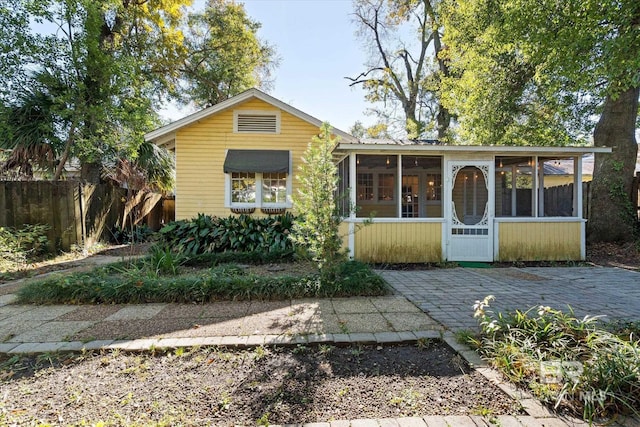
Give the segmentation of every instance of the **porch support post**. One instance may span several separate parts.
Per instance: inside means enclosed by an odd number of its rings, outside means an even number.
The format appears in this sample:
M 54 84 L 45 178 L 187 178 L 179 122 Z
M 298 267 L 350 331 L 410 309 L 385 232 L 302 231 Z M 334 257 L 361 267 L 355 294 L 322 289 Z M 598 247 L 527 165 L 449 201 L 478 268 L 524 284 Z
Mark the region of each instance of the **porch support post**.
M 534 195 L 535 217 L 540 217 L 544 216 L 544 190 L 543 175 L 544 173 L 543 168 L 543 164 L 540 164 L 537 156 L 533 156 L 533 165 L 532 176 L 534 177 L 533 184 L 533 189 L 532 194 Z
M 574 216 L 580 218 L 580 230 L 581 234 L 580 239 L 580 260 L 586 260 L 586 222 L 583 218 L 583 198 L 582 175 L 582 156 L 576 156 L 574 159 L 574 189 L 573 193 L 574 205 Z
M 402 196 L 403 198 L 402 189 L 402 155 L 399 154 L 397 157 L 397 177 L 398 175 L 397 184 L 397 204 L 396 208 L 397 210 L 396 217 L 401 219 L 402 215 Z
M 574 158 L 574 179 L 573 198 L 574 202 L 573 213 L 575 217 L 583 218 L 583 208 L 582 210 L 583 202 L 582 179 L 582 156 L 578 156 Z
M 516 200 L 517 194 L 517 164 L 512 165 L 511 178 L 511 216 L 517 216 L 517 198 Z
M 348 248 L 349 258 L 352 259 L 355 257 L 355 226 L 357 198 L 357 173 L 356 169 L 357 165 L 356 160 L 356 154 L 350 151 L 349 156 L 349 185 L 350 183 L 349 192 L 349 204 L 350 208 L 349 211 L 348 234 Z

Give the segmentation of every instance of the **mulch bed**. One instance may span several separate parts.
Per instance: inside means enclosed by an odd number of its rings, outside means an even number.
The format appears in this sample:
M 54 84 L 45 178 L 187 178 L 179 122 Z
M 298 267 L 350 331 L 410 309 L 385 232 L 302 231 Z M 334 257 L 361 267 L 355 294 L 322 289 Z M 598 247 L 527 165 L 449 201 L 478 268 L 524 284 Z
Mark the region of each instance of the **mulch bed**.
M 623 268 L 638 271 L 640 271 L 640 243 L 628 242 L 630 243 L 603 243 L 591 244 L 587 246 L 587 260 L 597 265 Z
M 8 422 L 24 423 L 34 419 L 57 424 L 119 420 L 124 423 L 164 421 L 170 424 L 197 425 L 212 423 L 216 425 L 254 424 L 260 420 L 280 424 L 344 419 L 436 415 L 515 415 L 520 413 L 517 404 L 478 373 L 471 370 L 450 348 L 438 341 L 428 341 L 421 347 L 415 345 L 346 347 L 320 346 L 301 346 L 290 348 L 260 348 L 245 350 L 228 350 L 216 348 L 201 348 L 182 354 L 181 350 L 158 354 L 112 353 L 80 355 L 61 355 L 59 359 L 26 357 L 8 362 L 4 355 L 4 366 L 0 373 L 3 392 L 0 403 L 0 411 L 9 414 Z

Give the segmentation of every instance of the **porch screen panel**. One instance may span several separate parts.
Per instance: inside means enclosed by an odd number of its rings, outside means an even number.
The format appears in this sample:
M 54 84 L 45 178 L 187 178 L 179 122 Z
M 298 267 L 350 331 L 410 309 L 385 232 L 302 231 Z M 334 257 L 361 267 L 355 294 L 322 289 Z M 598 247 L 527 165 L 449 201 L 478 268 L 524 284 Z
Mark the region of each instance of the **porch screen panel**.
M 497 157 L 495 163 L 495 184 L 496 188 L 495 193 L 495 215 L 498 217 L 534 217 L 533 206 L 533 170 L 534 159 L 531 157 L 521 157 Z
M 438 156 L 415 156 L 406 154 L 402 156 L 402 207 L 401 216 L 405 218 L 421 218 L 432 217 L 430 218 L 442 217 L 442 157 Z
M 346 157 L 338 163 L 338 187 L 336 193 L 336 199 L 339 211 L 341 216 L 346 217 L 350 215 L 350 209 L 351 203 L 350 199 L 349 166 L 349 157 Z
M 541 173 L 540 179 L 543 194 L 540 207 L 541 212 L 543 212 L 545 217 L 568 217 L 577 216 L 581 212 L 574 213 L 574 202 L 575 162 L 573 158 L 539 158 L 539 166 Z
M 398 157 L 395 155 L 367 155 L 357 154 L 356 159 L 356 217 L 394 218 L 398 216 L 397 208 L 399 195 L 397 194 L 398 172 Z

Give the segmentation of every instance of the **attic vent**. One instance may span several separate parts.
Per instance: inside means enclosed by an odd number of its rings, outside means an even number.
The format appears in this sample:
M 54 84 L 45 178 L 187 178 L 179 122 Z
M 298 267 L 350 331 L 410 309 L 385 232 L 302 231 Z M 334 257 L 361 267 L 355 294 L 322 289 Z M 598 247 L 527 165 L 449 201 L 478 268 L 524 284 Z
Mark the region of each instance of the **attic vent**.
M 239 133 L 279 133 L 279 115 L 275 113 L 268 113 L 238 112 L 235 116 L 235 131 Z

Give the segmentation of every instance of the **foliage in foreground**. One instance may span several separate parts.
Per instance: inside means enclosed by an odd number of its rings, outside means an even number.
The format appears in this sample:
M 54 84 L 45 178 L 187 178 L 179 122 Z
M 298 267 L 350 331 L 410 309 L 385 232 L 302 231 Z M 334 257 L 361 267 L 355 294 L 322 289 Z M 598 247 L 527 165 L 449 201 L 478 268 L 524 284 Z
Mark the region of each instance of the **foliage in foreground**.
M 316 273 L 302 276 L 287 275 L 272 277 L 253 274 L 235 264 L 224 264 L 201 270 L 178 274 L 180 266 L 174 259 L 157 262 L 135 262 L 97 268 L 92 271 L 63 275 L 53 275 L 43 280 L 31 282 L 20 289 L 18 293 L 20 303 L 52 304 L 67 303 L 71 304 L 92 303 L 147 303 L 152 302 L 203 303 L 220 300 L 273 300 L 310 297 L 335 297 L 375 295 L 385 295 L 388 291 L 385 282 L 365 264 L 357 262 L 346 262 L 337 267 L 335 280 L 324 283 Z
M 633 332 L 626 336 L 613 333 L 600 325 L 596 317 L 576 318 L 572 311 L 566 313 L 543 306 L 532 308 L 525 312 L 519 311 L 505 315 L 495 314 L 488 308 L 493 296 L 489 296 L 474 305 L 475 317 L 479 319 L 481 334 L 479 339 L 470 339 L 489 360 L 513 382 L 529 388 L 534 395 L 542 401 L 581 414 L 588 421 L 620 414 L 640 413 L 640 342 Z
M 22 266 L 27 262 L 36 258 L 47 252 L 49 242 L 46 234 L 50 227 L 47 225 L 37 224 L 35 225 L 25 225 L 21 228 L 5 227 L 0 227 L 0 271 L 11 270 Z
M 338 211 L 335 196 L 338 189 L 338 175 L 337 166 L 333 158 L 333 150 L 341 138 L 332 135 L 332 130 L 330 124 L 326 122 L 321 125 L 319 136 L 313 136 L 303 156 L 302 163 L 299 167 L 299 173 L 298 178 L 300 182 L 297 194 L 293 197 L 294 207 L 303 214 L 293 223 L 293 231 L 290 237 L 293 242 L 306 249 L 317 264 L 323 279 L 331 279 L 335 266 L 347 259 L 342 247 L 342 241 L 339 231 L 339 226 L 342 219 Z
M 116 244 L 131 244 L 151 241 L 154 236 L 153 230 L 147 224 L 136 224 L 138 225 L 124 227 L 116 226 L 111 230 L 111 241 Z
M 259 218 L 246 215 L 232 216 L 223 218 L 202 214 L 193 219 L 176 221 L 165 226 L 160 231 L 164 243 L 174 252 L 189 255 L 227 251 L 242 252 L 262 251 L 267 252 L 277 252 L 294 251 L 288 236 L 295 217 L 289 213 L 282 215 Z

